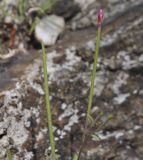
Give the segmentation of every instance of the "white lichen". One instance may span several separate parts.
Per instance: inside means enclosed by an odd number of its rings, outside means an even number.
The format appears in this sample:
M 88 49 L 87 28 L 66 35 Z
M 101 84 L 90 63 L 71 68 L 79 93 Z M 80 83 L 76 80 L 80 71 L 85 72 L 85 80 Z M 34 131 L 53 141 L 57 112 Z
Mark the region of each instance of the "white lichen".
M 114 100 L 115 104 L 118 104 L 119 105 L 126 101 L 127 99 L 130 95 L 130 93 L 123 93 L 125 94 L 120 94 L 116 97 L 114 97 L 113 102 Z
M 121 89 L 122 85 L 126 85 L 127 83 L 127 79 L 128 81 L 129 75 L 128 74 L 122 71 L 121 70 L 117 76 L 116 75 L 114 81 L 110 84 L 108 85 L 109 89 L 110 87 L 114 94 L 115 93 L 117 95 L 121 93 L 120 87 Z

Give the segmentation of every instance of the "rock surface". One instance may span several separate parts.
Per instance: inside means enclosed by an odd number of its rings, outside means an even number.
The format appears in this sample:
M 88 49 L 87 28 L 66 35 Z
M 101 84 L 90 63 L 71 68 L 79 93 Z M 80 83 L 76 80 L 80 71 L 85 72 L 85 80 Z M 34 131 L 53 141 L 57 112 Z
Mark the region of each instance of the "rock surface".
M 143 66 L 143 44 L 142 40 L 143 28 L 143 12 L 142 3 L 139 5 L 132 3 L 132 7 L 125 6 L 125 10 L 121 14 L 113 12 L 111 17 L 106 17 L 102 32 L 103 33 L 96 77 L 95 86 L 95 90 L 92 110 L 94 119 L 96 119 L 99 113 L 103 112 L 99 122 L 106 122 L 106 126 L 98 127 L 96 124 L 91 130 L 91 132 L 101 138 L 100 142 L 94 142 L 89 135 L 83 150 L 82 160 L 107 160 L 111 159 L 118 160 L 143 160 L 143 80 L 143 76 L 142 72 Z M 44 105 L 43 76 L 42 63 L 41 56 L 26 52 L 28 54 L 20 54 L 6 62 L 2 61 L 0 68 L 3 77 L 10 73 L 0 86 L 0 159 L 6 160 L 6 148 L 10 147 L 15 159 L 34 160 L 44 160 L 48 157 L 50 150 L 47 134 L 47 130 L 46 115 Z M 95 27 L 90 27 L 80 31 L 68 32 L 63 35 L 63 39 L 58 41 L 56 46 L 47 49 L 47 60 L 48 64 L 47 68 L 49 72 L 50 97 L 52 106 L 53 121 L 57 152 L 60 156 L 62 160 L 70 160 L 73 155 L 78 149 L 80 145 L 83 126 L 88 99 L 88 95 L 90 83 L 90 78 L 93 61 L 93 55 L 95 48 Z M 112 120 L 107 122 L 110 113 L 113 116 Z M 14 85 L 9 86 L 10 82 Z M 6 82 L 7 78 L 11 80 Z M 119 5 L 121 1 L 117 1 Z M 75 22 L 72 19 L 71 23 Z

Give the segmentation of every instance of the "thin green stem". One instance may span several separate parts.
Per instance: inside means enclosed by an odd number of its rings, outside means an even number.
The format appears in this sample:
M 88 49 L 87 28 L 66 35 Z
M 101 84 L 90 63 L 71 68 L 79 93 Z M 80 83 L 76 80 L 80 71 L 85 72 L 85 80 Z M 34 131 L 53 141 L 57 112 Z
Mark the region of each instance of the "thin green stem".
M 56 160 L 55 148 L 54 133 L 53 135 L 52 120 L 51 106 L 50 103 L 49 94 L 48 79 L 47 64 L 47 58 L 44 45 L 42 42 L 42 49 L 43 59 L 44 75 L 44 81 L 45 97 L 46 106 L 47 114 L 48 125 L 49 133 L 50 141 L 52 152 L 52 160 Z
M 101 31 L 101 27 L 98 27 L 98 29 L 96 41 L 96 48 L 94 56 L 94 62 L 92 74 L 91 79 L 91 84 L 90 89 L 89 100 L 88 104 L 87 113 L 86 120 L 88 117 L 88 115 L 90 115 L 93 98 L 94 86 L 94 85 L 96 73 L 97 68 L 97 64 L 99 51 L 100 41 Z
M 92 103 L 93 99 L 94 85 L 96 73 L 97 68 L 97 64 L 99 52 L 100 41 L 101 33 L 101 27 L 98 27 L 98 29 L 96 41 L 96 48 L 94 56 L 94 61 L 92 73 L 91 79 L 91 83 L 89 97 L 88 105 L 87 110 L 85 125 L 85 129 L 82 137 L 81 146 L 80 146 L 78 155 L 75 155 L 77 159 L 78 160 L 80 160 L 81 153 L 86 139 L 87 137 L 87 133 L 89 121 L 89 119 L 92 119 L 91 115 L 90 117 Z

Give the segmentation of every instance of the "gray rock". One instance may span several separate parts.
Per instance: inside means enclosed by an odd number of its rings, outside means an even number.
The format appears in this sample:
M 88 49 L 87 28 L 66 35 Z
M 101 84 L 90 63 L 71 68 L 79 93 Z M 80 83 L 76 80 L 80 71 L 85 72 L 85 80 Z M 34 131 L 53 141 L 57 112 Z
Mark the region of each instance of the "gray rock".
M 91 140 L 90 135 L 84 148 L 84 152 L 81 159 L 86 160 L 93 160 L 97 159 L 102 160 L 112 159 L 117 160 L 143 160 L 143 154 L 143 101 L 143 76 L 142 72 L 143 52 L 143 44 L 141 35 L 143 34 L 143 20 L 142 16 L 143 10 L 135 7 L 133 11 L 128 14 L 128 10 L 121 16 L 115 19 L 103 28 L 99 58 L 98 62 L 93 103 L 93 119 L 97 119 L 99 112 L 105 112 L 100 121 L 106 122 L 108 115 L 113 114 L 113 120 L 109 122 L 103 127 L 97 129 L 96 124 L 90 133 L 94 133 L 100 137 L 102 142 L 96 142 Z M 21 159 L 28 160 L 30 159 L 41 160 L 45 159 L 46 148 L 50 149 L 47 134 L 47 124 L 45 111 L 43 85 L 43 71 L 41 71 L 42 60 L 39 53 L 35 59 L 34 52 L 24 56 L 20 55 L 21 61 L 16 57 L 12 57 L 20 63 L 4 65 L 5 70 L 1 72 L 2 74 L 0 84 L 0 90 L 5 84 L 5 91 L 0 92 L 0 155 L 0 159 L 6 160 L 6 147 L 14 148 L 14 159 Z M 49 84 L 50 98 L 52 106 L 54 132 L 56 136 L 57 149 L 60 153 L 62 147 L 62 150 L 64 159 L 71 159 L 70 155 L 80 147 L 81 134 L 88 100 L 88 96 L 93 60 L 93 53 L 95 49 L 95 32 L 92 32 L 91 28 L 87 28 L 81 35 L 78 30 L 72 37 L 73 31 L 66 35 L 65 41 L 61 41 L 53 47 L 49 48 L 47 55 L 47 67 L 49 74 Z M 3 75 L 9 75 L 9 80 L 19 75 L 15 81 L 16 85 L 9 89 L 8 84 L 12 82 L 7 80 L 7 76 L 2 84 Z M 85 37 L 92 34 L 88 41 Z M 74 41 L 77 46 L 72 47 Z M 78 46 L 82 44 L 83 50 Z M 29 61 L 31 55 L 33 59 Z M 29 60 L 24 61 L 25 57 Z M 108 32 L 106 28 L 110 29 Z M 12 67 L 14 71 L 12 73 Z

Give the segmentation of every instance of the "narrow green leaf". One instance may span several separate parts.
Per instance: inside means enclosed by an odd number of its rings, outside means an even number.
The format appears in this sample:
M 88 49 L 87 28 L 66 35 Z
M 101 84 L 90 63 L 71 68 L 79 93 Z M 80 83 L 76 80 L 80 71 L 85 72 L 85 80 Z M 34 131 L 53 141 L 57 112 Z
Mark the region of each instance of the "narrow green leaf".
M 75 154 L 73 160 L 78 160 L 78 156 L 79 155 Z
M 11 149 L 7 149 L 6 154 L 7 152 L 7 158 L 8 160 L 12 160 L 13 158 L 12 159 L 12 154 L 10 150 Z
M 108 116 L 108 120 L 112 120 L 113 119 L 113 115 L 111 114 Z
M 87 116 L 87 121 L 89 125 L 91 125 L 95 122 L 94 121 L 91 115 L 89 113 Z
M 92 140 L 97 142 L 101 141 L 101 139 L 97 134 L 93 134 L 92 136 Z

